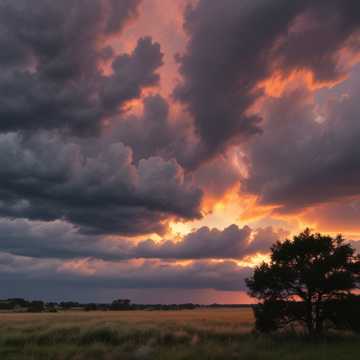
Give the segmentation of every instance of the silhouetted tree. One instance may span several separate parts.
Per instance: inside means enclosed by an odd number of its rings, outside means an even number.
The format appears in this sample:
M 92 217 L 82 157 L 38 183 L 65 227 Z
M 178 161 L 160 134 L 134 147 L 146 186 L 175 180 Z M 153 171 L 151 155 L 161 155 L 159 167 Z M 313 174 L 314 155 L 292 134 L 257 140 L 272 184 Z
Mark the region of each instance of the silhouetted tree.
M 351 245 L 346 243 L 340 235 L 335 238 L 313 233 L 308 229 L 294 237 L 293 241 L 288 240 L 274 244 L 271 249 L 271 263 L 264 263 L 256 268 L 252 277 L 246 280 L 250 295 L 261 301 L 254 308 L 256 323 L 256 328 L 260 331 L 272 331 L 300 323 L 305 326 L 309 334 L 322 334 L 325 324 L 330 324 L 335 327 L 339 327 L 342 309 L 351 296 L 351 292 L 359 287 L 360 269 L 360 256 L 356 254 Z M 359 308 L 359 302 L 353 299 L 352 306 Z

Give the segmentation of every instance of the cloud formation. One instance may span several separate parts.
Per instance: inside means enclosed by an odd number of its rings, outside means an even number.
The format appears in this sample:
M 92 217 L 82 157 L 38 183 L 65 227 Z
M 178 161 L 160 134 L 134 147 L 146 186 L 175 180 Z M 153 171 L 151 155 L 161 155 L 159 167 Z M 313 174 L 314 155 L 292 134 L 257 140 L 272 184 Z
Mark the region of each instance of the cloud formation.
M 151 240 L 140 242 L 132 251 L 137 257 L 148 258 L 183 259 L 243 259 L 248 256 L 254 255 L 257 253 L 267 254 L 272 244 L 281 239 L 284 234 L 282 231 L 274 231 L 271 227 L 263 229 L 253 230 L 247 226 L 240 228 L 236 225 L 231 225 L 222 231 L 215 229 L 210 229 L 207 227 L 203 227 L 187 235 L 179 241 L 164 241 L 157 243 Z
M 200 202 L 202 194 L 186 177 L 182 169 L 174 159 L 166 161 L 159 157 L 140 160 L 136 166 L 133 162 L 132 151 L 121 143 L 113 143 L 103 147 L 94 140 L 76 141 L 62 139 L 57 136 L 46 133 L 39 133 L 29 138 L 25 138 L 15 132 L 0 136 L 0 174 L 1 190 L 0 215 L 7 217 L 24 218 L 49 221 L 59 219 L 64 219 L 78 225 L 83 232 L 133 234 L 157 232 L 163 232 L 166 215 L 188 218 L 200 217 Z
M 165 98 L 159 95 L 151 95 L 144 98 L 143 103 L 143 112 L 139 115 L 134 115 L 124 116 L 112 123 L 105 141 L 121 141 L 132 149 L 136 160 L 142 159 L 151 156 L 160 156 L 167 159 L 176 158 L 182 166 L 184 161 L 190 155 L 186 154 L 191 150 L 191 144 L 189 124 L 183 121 L 176 121 L 171 118 L 169 103 Z
M 105 44 L 108 37 L 119 32 L 136 13 L 139 0 L 116 1 L 112 0 L 95 0 L 90 2 L 83 0 L 67 0 L 59 2 L 48 0 L 40 0 L 35 3 L 24 0 L 2 1 L 0 3 L 0 47 L 5 50 L 0 57 L 1 74 L 0 79 L 0 131 L 51 129 L 63 129 L 78 134 L 93 134 L 98 131 L 104 118 L 118 114 L 127 101 L 140 97 L 142 88 L 158 84 L 159 76 L 155 71 L 161 66 L 163 57 L 159 44 L 146 37 L 139 39 L 136 47 L 131 54 L 115 54 L 113 49 Z M 105 75 L 101 70 L 101 63 L 111 63 L 111 74 Z
M 360 94 L 360 89 L 358 85 L 348 88 L 346 93 L 336 98 L 331 97 L 321 109 L 304 88 L 291 91 L 280 98 L 271 100 L 266 108 L 266 122 L 264 126 L 264 134 L 250 145 L 248 149 L 248 161 L 250 165 L 250 173 L 246 183 L 247 189 L 253 193 L 259 195 L 262 203 L 283 206 L 283 211 L 290 210 L 297 210 L 317 204 L 359 195 L 360 167 L 360 156 L 358 142 L 360 131 L 358 119 L 359 108 L 357 100 Z
M 360 60 L 360 4 L 358 0 L 219 0 L 174 1 L 169 5 L 160 0 L 62 0 L 0 0 L 0 154 L 0 279 L 4 287 L 22 286 L 29 291 L 34 285 L 53 291 L 57 285 L 76 289 L 175 288 L 231 290 L 243 290 L 243 278 L 250 270 L 237 265 L 257 254 L 266 254 L 272 243 L 287 236 L 281 227 L 299 230 L 294 223 L 312 224 L 324 231 L 348 231 L 354 241 L 360 233 L 358 222 L 360 167 L 358 107 L 360 72 L 354 65 Z M 249 226 L 237 223 L 241 216 Z M 178 27 L 183 21 L 185 32 Z M 190 2 L 184 14 L 179 13 Z
M 175 240 L 164 240 L 155 242 L 154 240 L 143 240 L 135 242 L 128 239 L 85 234 L 80 233 L 74 226 L 69 223 L 62 221 L 47 222 L 37 221 L 0 219 L 0 251 L 20 256 L 48 259 L 71 259 L 88 258 L 101 259 L 109 261 L 136 259 L 192 260 L 201 259 L 232 259 L 243 260 L 250 256 L 257 254 L 268 254 L 271 246 L 274 242 L 284 239 L 287 233 L 282 230 L 276 230 L 270 227 L 253 229 L 247 226 L 240 228 L 236 225 L 232 225 L 223 230 L 213 229 L 203 227 Z
M 360 210 L 360 200 L 358 196 L 353 198 L 346 198 L 344 199 L 322 204 L 317 206 L 313 206 L 306 210 L 302 217 L 308 222 L 314 223 L 318 229 L 336 232 L 346 232 L 350 233 L 353 232 L 357 233 L 359 228 Z
M 232 261 L 215 262 L 199 261 L 186 265 L 148 260 L 144 261 L 114 262 L 106 262 L 92 259 L 63 262 L 56 260 L 44 260 L 15 256 L 5 253 L 0 253 L 0 279 L 3 285 L 0 294 L 8 293 L 8 289 L 14 289 L 14 285 L 28 289 L 30 284 L 36 288 L 48 287 L 50 293 L 54 286 L 62 288 L 71 287 L 75 290 L 74 297 L 78 295 L 80 291 L 90 288 L 94 291 L 101 289 L 120 289 L 124 288 L 131 289 L 141 288 L 145 289 L 170 288 L 179 289 L 183 288 L 192 289 L 244 290 L 244 278 L 250 274 L 251 268 L 241 267 Z
M 200 0 L 195 7 L 189 7 L 185 17 L 185 27 L 190 38 L 185 53 L 179 59 L 182 81 L 175 90 L 174 97 L 184 104 L 194 119 L 195 127 L 200 140 L 197 156 L 193 161 L 193 166 L 224 150 L 230 144 L 240 142 L 262 132 L 261 117 L 251 111 L 259 98 L 263 94 L 259 85 L 266 79 L 279 72 L 285 77 L 293 71 L 304 70 L 311 72 L 315 82 L 336 81 L 343 73 L 340 64 L 340 53 L 343 48 L 356 49 L 359 45 L 359 39 L 354 37 L 360 27 L 359 2 L 351 0 L 345 2 L 340 0 L 322 1 L 292 1 L 282 0 L 274 2 L 260 0 L 250 1 L 225 0 L 220 2 L 216 0 Z

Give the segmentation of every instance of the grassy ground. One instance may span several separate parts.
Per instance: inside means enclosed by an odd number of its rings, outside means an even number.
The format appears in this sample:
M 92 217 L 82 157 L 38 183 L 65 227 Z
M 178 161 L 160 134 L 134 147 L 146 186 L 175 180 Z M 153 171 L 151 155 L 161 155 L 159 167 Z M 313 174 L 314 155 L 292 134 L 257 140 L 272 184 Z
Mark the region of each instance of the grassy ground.
M 320 342 L 310 342 L 296 337 L 258 337 L 252 334 L 253 318 L 251 310 L 245 309 L 222 309 L 218 310 L 202 310 L 170 312 L 147 311 L 131 312 L 71 312 L 51 314 L 0 314 L 0 360 L 16 359 L 33 360 L 42 359 L 107 360 L 118 359 L 201 360 L 205 359 L 284 360 L 344 360 L 354 360 L 359 358 L 360 350 L 360 338 L 352 336 L 334 336 Z

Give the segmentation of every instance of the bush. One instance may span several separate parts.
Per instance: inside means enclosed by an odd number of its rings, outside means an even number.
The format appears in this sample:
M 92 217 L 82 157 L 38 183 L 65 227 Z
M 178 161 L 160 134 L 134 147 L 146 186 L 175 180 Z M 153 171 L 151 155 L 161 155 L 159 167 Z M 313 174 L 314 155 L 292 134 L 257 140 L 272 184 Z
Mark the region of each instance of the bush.
M 102 343 L 115 345 L 119 343 L 119 341 L 120 341 L 118 332 L 110 328 L 105 327 L 103 328 L 91 329 L 86 332 L 81 336 L 80 343 L 84 345 L 92 344 L 97 343 Z
M 339 329 L 352 331 L 360 333 L 360 296 L 352 295 L 342 300 L 334 301 L 329 302 L 325 307 L 325 312 L 335 328 Z
M 28 312 L 32 312 L 34 313 L 39 312 L 43 312 L 45 307 L 44 306 L 44 302 L 42 301 L 33 301 L 29 303 L 28 308 Z

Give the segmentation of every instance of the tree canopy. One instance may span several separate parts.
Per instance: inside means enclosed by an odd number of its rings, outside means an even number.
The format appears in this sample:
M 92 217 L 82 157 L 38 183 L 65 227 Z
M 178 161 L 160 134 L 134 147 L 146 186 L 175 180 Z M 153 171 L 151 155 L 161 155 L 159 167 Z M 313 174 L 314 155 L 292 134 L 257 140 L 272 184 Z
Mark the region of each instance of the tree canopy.
M 355 307 L 359 308 L 359 297 L 354 296 L 354 290 L 359 289 L 360 281 L 360 255 L 356 254 L 354 248 L 340 235 L 336 237 L 313 233 L 308 229 L 291 239 L 275 243 L 271 249 L 271 259 L 269 263 L 263 263 L 255 269 L 253 276 L 246 280 L 250 296 L 257 298 L 260 302 L 255 308 L 256 326 L 259 331 L 272 331 L 292 325 L 301 324 L 311 334 L 322 334 L 325 325 L 334 327 L 349 326 L 350 322 L 345 321 L 346 314 L 344 308 L 345 304 L 354 311 Z

